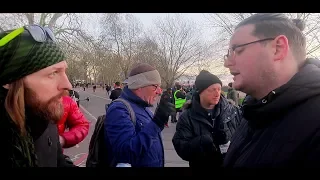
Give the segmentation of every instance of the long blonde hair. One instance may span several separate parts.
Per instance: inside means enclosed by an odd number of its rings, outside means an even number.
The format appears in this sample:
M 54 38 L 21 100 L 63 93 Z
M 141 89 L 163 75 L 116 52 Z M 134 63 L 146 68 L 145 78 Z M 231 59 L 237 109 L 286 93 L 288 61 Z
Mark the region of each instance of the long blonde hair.
M 24 135 L 26 134 L 25 123 L 25 105 L 24 90 L 24 86 L 23 79 L 20 79 L 10 84 L 10 87 L 7 94 L 5 101 L 5 108 L 13 122 L 15 123 L 20 131 L 21 134 Z

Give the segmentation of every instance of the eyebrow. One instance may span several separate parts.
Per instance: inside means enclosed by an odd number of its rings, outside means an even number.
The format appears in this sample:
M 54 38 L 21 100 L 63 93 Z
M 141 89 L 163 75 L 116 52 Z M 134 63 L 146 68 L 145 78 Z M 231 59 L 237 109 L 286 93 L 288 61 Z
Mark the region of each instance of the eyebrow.
M 50 68 L 53 70 L 60 70 L 65 68 L 66 70 L 68 68 L 67 64 L 66 66 L 61 65 L 59 66 L 54 66 Z

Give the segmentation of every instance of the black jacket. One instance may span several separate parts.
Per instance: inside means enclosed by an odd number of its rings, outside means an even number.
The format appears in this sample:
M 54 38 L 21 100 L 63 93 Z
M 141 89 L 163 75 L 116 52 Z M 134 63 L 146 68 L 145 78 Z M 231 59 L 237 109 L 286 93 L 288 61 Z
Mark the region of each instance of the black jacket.
M 35 140 L 35 151 L 37 156 L 38 166 L 41 167 L 75 167 L 75 165 L 71 164 L 65 160 L 65 156 L 63 154 L 61 146 L 59 140 L 57 125 L 52 123 L 48 123 L 47 127 L 43 133 Z
M 307 63 L 288 83 L 278 88 L 271 92 L 263 99 L 258 101 L 252 98 L 246 98 L 247 100 L 243 107 L 244 119 L 234 136 L 224 161 L 224 167 L 320 167 L 320 68 L 313 64 Z
M 237 127 L 240 123 L 241 117 L 241 113 L 238 107 L 232 105 L 227 101 L 225 97 L 221 96 L 219 103 L 215 107 L 214 116 L 208 115 L 208 111 L 201 107 L 199 100 L 199 95 L 195 94 L 192 100 L 191 106 L 182 113 L 180 117 L 176 127 L 176 131 L 172 140 L 175 149 L 178 155 L 184 160 L 189 161 L 190 167 L 217 167 L 222 165 L 222 155 L 219 146 L 227 143 L 231 138 Z M 207 150 L 204 146 L 202 135 L 207 135 L 212 138 L 212 140 L 216 147 L 215 149 Z M 213 122 L 212 117 L 216 118 Z
M 110 95 L 109 98 L 113 101 L 118 98 L 121 94 L 122 93 L 122 89 L 121 88 L 117 88 L 113 90 L 112 90 Z
M 33 145 L 28 145 L 25 143 L 22 144 L 21 137 L 16 134 L 19 134 L 17 128 L 6 111 L 4 107 L 4 101 L 7 91 L 0 87 L 0 141 L 2 145 L 3 149 L 2 154 L 0 156 L 0 167 L 35 167 L 33 166 L 41 167 L 75 167 L 73 164 L 69 163 L 65 160 L 59 140 L 57 125 L 49 122 L 42 119 L 38 119 L 26 114 L 26 126 L 30 133 L 28 143 Z M 28 112 L 27 108 L 25 112 Z
M 167 102 L 174 103 L 174 99 L 173 98 L 172 93 L 168 93 L 166 90 L 165 93 L 164 91 L 161 97 L 162 100 L 163 98 L 167 100 L 169 101 Z

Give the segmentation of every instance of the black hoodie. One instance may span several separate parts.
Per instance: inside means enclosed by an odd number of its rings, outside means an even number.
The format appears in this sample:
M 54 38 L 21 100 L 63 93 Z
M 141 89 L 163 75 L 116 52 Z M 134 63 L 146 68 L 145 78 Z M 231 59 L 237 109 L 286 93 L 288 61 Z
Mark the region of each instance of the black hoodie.
M 224 167 L 320 167 L 320 61 L 316 60 L 309 60 L 303 68 L 287 83 L 271 92 L 264 98 L 258 101 L 252 98 L 246 98 L 247 100 L 243 107 L 243 115 L 244 119 L 237 131 L 234 135 L 224 161 Z

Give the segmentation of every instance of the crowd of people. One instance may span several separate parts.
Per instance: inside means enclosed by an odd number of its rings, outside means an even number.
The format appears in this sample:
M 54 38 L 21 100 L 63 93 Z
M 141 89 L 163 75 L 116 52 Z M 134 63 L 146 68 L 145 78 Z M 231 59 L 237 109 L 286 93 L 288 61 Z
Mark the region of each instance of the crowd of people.
M 105 167 L 165 167 L 164 147 L 161 132 L 168 126 L 169 116 L 172 123 L 176 123 L 176 129 L 172 141 L 175 150 L 182 159 L 189 162 L 190 167 L 244 167 L 248 168 L 259 167 L 319 167 L 320 157 L 320 122 L 318 118 L 320 114 L 320 60 L 306 57 L 306 39 L 303 33 L 304 23 L 300 20 L 287 18 L 284 14 L 274 13 L 257 13 L 242 21 L 236 26 L 231 38 L 228 51 L 224 58 L 224 65 L 234 77 L 234 82 L 230 83 L 227 96 L 222 94 L 222 82 L 216 75 L 204 70 L 197 75 L 194 86 L 186 92 L 179 84 L 162 92 L 160 75 L 157 69 L 146 63 L 138 64 L 131 69 L 125 86 L 121 86 L 120 82 L 116 82 L 113 90 L 108 86 L 107 92 L 112 102 L 107 106 L 99 128 L 89 126 L 89 122 L 80 110 L 70 82 L 66 74 L 67 67 L 66 56 L 57 43 L 52 31 L 48 28 L 36 25 L 29 25 L 16 29 L 0 32 L 0 137 L 4 147 L 0 159 L 3 167 L 76 167 L 68 156 L 64 155 L 64 148 L 70 148 L 81 142 L 88 134 L 89 128 L 102 132 L 91 138 L 88 163 L 100 158 L 91 148 L 104 147 L 107 158 L 102 160 Z M 248 94 L 240 107 L 237 89 Z M 148 107 L 158 104 L 154 113 Z M 103 140 L 95 144 L 96 136 Z M 161 94 L 160 102 L 156 101 Z

